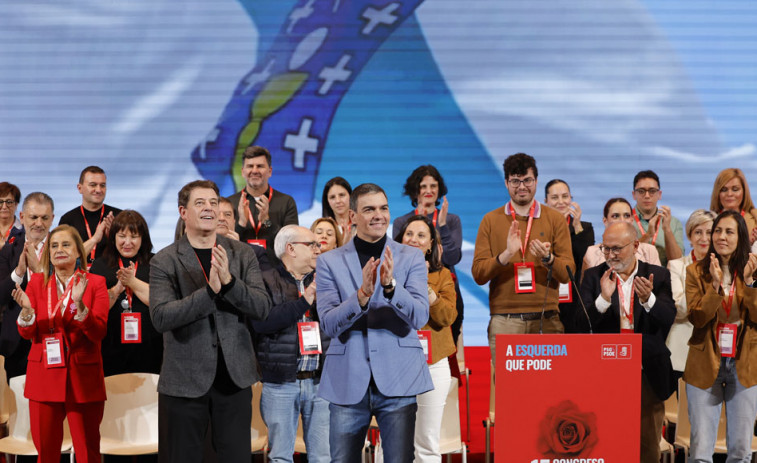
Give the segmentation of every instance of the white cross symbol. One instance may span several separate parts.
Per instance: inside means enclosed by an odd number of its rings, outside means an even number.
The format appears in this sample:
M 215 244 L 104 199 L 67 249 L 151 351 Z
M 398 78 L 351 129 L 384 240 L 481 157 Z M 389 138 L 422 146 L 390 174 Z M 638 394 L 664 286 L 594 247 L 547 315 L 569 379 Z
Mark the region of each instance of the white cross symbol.
M 353 72 L 345 67 L 352 57 L 350 55 L 344 54 L 340 59 L 336 66 L 332 67 L 324 67 L 319 74 L 318 77 L 324 81 L 318 91 L 318 94 L 323 95 L 327 94 L 330 90 L 335 81 L 344 82 L 349 78 L 352 73 Z
M 318 148 L 319 138 L 310 137 L 309 132 L 312 126 L 313 119 L 307 118 L 303 118 L 299 129 L 299 133 L 295 134 L 288 132 L 285 138 L 284 147 L 294 152 L 293 161 L 294 168 L 301 170 L 305 168 L 305 157 L 306 153 L 316 153 Z
M 257 73 L 252 73 L 242 81 L 248 85 L 242 90 L 241 94 L 246 94 L 259 83 L 266 81 L 271 75 L 271 69 L 274 63 L 274 59 L 268 62 L 263 70 Z
M 204 141 L 200 144 L 200 148 L 199 152 L 201 160 L 207 160 L 206 149 L 207 144 L 215 142 L 220 134 L 221 130 L 217 127 L 212 129 L 206 137 Z
M 314 10 L 313 5 L 315 2 L 315 0 L 309 0 L 305 6 L 293 9 L 289 16 L 290 23 L 287 29 L 287 33 L 291 34 L 294 27 L 299 20 L 308 18 L 312 14 Z
M 401 4 L 394 2 L 379 10 L 372 7 L 367 7 L 361 15 L 361 17 L 368 20 L 368 24 L 362 29 L 362 34 L 367 35 L 371 34 L 376 27 L 380 24 L 390 25 L 397 21 L 398 17 L 392 14 Z

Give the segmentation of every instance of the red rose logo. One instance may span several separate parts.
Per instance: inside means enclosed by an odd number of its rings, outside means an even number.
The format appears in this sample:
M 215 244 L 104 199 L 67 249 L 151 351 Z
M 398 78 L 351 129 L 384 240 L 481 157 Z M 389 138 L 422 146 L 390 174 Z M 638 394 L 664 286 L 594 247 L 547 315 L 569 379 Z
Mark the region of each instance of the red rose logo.
M 9 241 L 8 239 L 8 244 L 13 244 L 15 242 L 15 238 L 17 237 L 13 236 L 15 237 L 10 237 Z
M 539 452 L 545 456 L 553 458 L 568 457 L 578 458 L 587 457 L 598 441 L 596 415 L 592 412 L 581 412 L 575 403 L 569 400 L 564 401 L 548 409 L 545 416 L 540 423 L 540 431 L 537 446 Z

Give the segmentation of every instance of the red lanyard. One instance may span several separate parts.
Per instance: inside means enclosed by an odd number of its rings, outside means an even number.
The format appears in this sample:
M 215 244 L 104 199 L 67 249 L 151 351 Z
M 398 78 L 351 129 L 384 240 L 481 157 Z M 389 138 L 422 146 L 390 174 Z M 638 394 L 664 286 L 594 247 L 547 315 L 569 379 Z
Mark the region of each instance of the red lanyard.
M 198 265 L 199 264 L 207 283 L 209 284 L 209 279 L 207 274 L 206 274 L 203 266 L 196 251 L 195 250 L 195 255 L 198 261 Z M 211 249 L 211 268 L 212 266 L 212 247 Z M 215 241 L 213 247 L 217 246 L 216 245 Z
M 262 226 L 262 222 L 256 224 L 253 218 L 252 213 L 248 204 L 247 213 L 248 220 L 255 233 L 256 239 L 260 230 Z M 269 186 L 269 191 L 268 198 L 270 202 L 272 198 L 272 187 Z M 249 196 L 244 189 L 242 193 Z
M 57 276 L 53 274 L 53 278 L 48 279 L 48 296 L 47 303 L 48 317 L 50 325 L 50 332 L 54 332 L 54 318 L 57 314 L 59 309 L 64 301 L 70 294 L 72 291 L 74 280 L 78 278 L 79 272 L 75 272 L 69 281 L 62 295 L 58 300 L 54 308 L 52 306 L 53 286 L 57 286 Z M 57 288 L 56 293 L 57 295 Z
M 695 254 L 693 250 L 691 252 L 691 257 L 693 262 L 695 263 L 697 260 L 695 256 Z
M 437 223 L 438 211 L 437 209 L 434 209 L 432 221 L 434 227 L 436 228 Z M 414 212 L 415 212 L 415 215 L 419 215 L 419 212 L 417 208 Z
M 737 277 L 737 273 L 735 271 L 732 278 L 732 281 L 727 299 L 727 303 L 725 300 L 721 300 L 721 304 L 726 313 L 728 319 L 730 315 L 731 310 L 735 291 L 735 285 Z M 722 288 L 722 282 L 721 285 Z
M 646 233 L 642 225 L 635 209 L 632 210 L 636 222 L 638 227 L 641 231 L 642 235 Z M 654 235 L 651 244 L 655 245 L 659 230 L 662 219 L 663 218 L 659 218 L 657 222 Z
M 83 206 L 80 206 L 80 210 L 83 218 L 86 231 L 88 235 L 88 239 L 92 239 L 92 233 L 90 229 L 89 224 L 85 215 L 84 211 Z M 94 260 L 97 244 L 95 244 L 92 249 L 90 257 L 91 260 Z M 103 218 L 105 209 L 104 205 L 101 208 L 101 212 L 100 217 L 98 223 L 98 227 L 101 222 Z
M 621 312 L 625 314 L 631 325 L 633 325 L 633 301 L 635 290 L 632 282 L 628 308 L 626 309 L 623 308 L 624 302 L 624 297 L 619 275 L 616 272 L 616 279 L 619 301 Z
M 129 305 L 129 307 L 132 307 L 133 294 L 133 290 L 131 288 L 127 287 L 126 286 L 125 290 L 127 298 Z M 123 263 L 121 258 L 119 258 L 119 268 L 123 269 L 124 267 Z M 138 266 L 138 262 L 135 261 L 134 264 L 135 277 L 136 277 L 136 273 Z
M 521 247 L 523 261 L 525 261 L 526 248 L 528 243 L 531 231 L 534 216 L 536 201 L 533 201 L 531 206 L 529 212 L 527 228 L 525 236 L 525 240 Z M 511 201 L 510 205 L 511 213 L 514 222 L 517 220 L 515 210 Z
M 7 241 L 7 240 L 14 225 L 11 222 L 11 224 L 5 234 L 4 233 L 3 241 Z

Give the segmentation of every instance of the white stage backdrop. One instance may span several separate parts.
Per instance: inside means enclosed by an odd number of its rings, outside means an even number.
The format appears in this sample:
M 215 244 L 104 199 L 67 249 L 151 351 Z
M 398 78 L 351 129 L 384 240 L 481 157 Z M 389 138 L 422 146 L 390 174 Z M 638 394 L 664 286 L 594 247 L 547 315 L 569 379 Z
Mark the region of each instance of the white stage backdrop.
M 237 189 L 231 168 L 237 147 L 254 143 L 268 147 L 274 155 L 273 186 L 296 197 L 302 223 L 308 225 L 320 214 L 321 189 L 328 179 L 339 174 L 355 185 L 369 180 L 386 188 L 394 217 L 410 210 L 409 200 L 401 195 L 403 181 L 417 165 L 431 163 L 440 169 L 449 187 L 450 210 L 462 216 L 465 254 L 458 268 L 466 306 L 465 343 L 486 345 L 487 289 L 477 286 L 469 275 L 473 246 L 480 217 L 507 200 L 501 165 L 505 156 L 522 150 L 537 158 L 541 186 L 554 177 L 565 179 L 600 237 L 602 204 L 612 195 L 630 197 L 632 176 L 641 169 L 654 169 L 662 179 L 663 200 L 683 222 L 694 208 L 706 207 L 717 171 L 732 166 L 743 168 L 751 182 L 757 181 L 754 143 L 757 119 L 757 3 L 747 2 L 620 0 L 613 1 L 393 0 L 194 0 L 56 1 L 10 0 L 0 4 L 0 179 L 15 183 L 26 193 L 41 189 L 55 198 L 57 216 L 80 203 L 75 187 L 80 169 L 89 164 L 101 165 L 108 173 L 108 204 L 138 210 L 147 217 L 157 251 L 170 242 L 177 217 L 176 194 L 182 183 L 201 177 L 215 180 L 227 196 Z

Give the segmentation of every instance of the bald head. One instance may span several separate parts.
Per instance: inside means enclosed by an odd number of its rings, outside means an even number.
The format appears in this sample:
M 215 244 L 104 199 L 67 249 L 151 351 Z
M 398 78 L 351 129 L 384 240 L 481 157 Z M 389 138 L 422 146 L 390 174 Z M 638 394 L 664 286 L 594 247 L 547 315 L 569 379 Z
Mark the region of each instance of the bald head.
M 627 241 L 637 239 L 636 230 L 632 224 L 627 222 L 616 222 L 606 227 L 605 231 L 603 235 L 604 240 L 608 233 L 612 234 L 616 234 Z
M 604 256 L 608 265 L 621 274 L 632 271 L 636 263 L 635 253 L 638 247 L 638 242 L 635 228 L 632 224 L 625 222 L 617 222 L 607 226 L 603 235 L 603 244 Z

